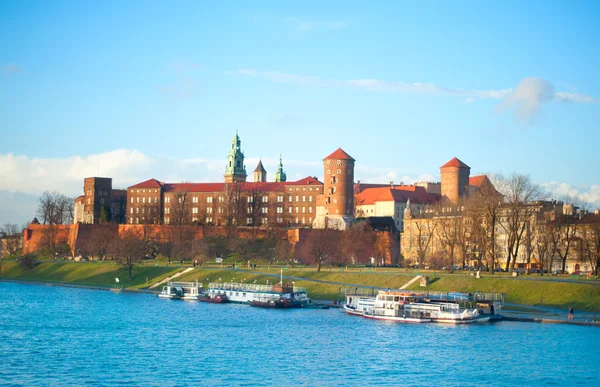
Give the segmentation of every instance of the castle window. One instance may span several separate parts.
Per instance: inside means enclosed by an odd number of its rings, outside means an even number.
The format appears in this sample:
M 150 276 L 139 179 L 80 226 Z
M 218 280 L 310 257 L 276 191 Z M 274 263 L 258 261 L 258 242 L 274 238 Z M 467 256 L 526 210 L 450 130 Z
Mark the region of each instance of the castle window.
M 193 198 L 192 196 L 192 203 L 198 203 L 198 197 L 194 196 Z
M 139 213 L 139 208 L 136 208 L 136 213 Z
M 261 207 L 261 211 L 263 214 L 267 214 L 268 213 L 268 209 L 267 207 L 263 207 L 262 209 Z
M 165 219 L 165 224 L 169 224 L 170 223 L 170 219 L 171 218 L 167 217 Z
M 138 203 L 139 205 L 140 199 L 139 201 L 139 197 L 136 197 L 136 203 Z
M 312 196 L 307 197 L 309 198 L 309 202 L 312 202 Z
M 289 196 L 289 202 L 292 202 L 293 200 L 292 196 Z
M 277 218 L 277 223 L 282 223 L 283 222 L 283 218 Z
M 302 217 L 302 224 L 305 224 L 305 219 L 306 218 Z
M 299 213 L 299 208 L 297 207 L 295 207 L 295 212 L 298 213 Z
M 284 213 L 283 212 L 283 207 L 277 207 L 277 210 L 276 210 L 278 214 Z
M 267 203 L 268 201 L 268 195 L 267 197 L 266 195 L 262 197 L 262 201 L 263 203 Z
M 312 223 L 312 217 L 309 217 L 309 223 Z
M 302 202 L 306 202 L 306 196 L 302 196 Z
M 309 207 L 309 213 L 312 213 L 312 207 Z
M 247 213 L 250 214 L 252 214 L 252 207 L 248 207 L 247 209 Z
M 144 203 L 146 203 L 146 198 L 144 197 L 142 197 L 142 203 L 146 204 Z
M 284 199 L 283 195 L 279 196 L 277 196 L 277 201 L 278 203 L 282 203 Z
M 219 196 L 219 202 L 221 202 L 221 204 L 224 200 L 223 196 Z
M 133 214 L 134 210 L 133 208 L 134 207 L 130 208 L 130 213 Z
M 253 202 L 253 198 L 252 196 L 248 196 L 247 199 L 248 203 L 252 203 Z
M 170 203 L 170 197 L 165 197 L 165 202 L 166 204 Z
M 168 208 L 165 208 L 165 214 L 169 214 L 170 212 L 170 208 L 166 207 Z
M 247 218 L 247 223 L 248 225 L 252 224 L 252 218 Z
M 193 207 L 192 209 L 192 213 L 195 214 L 199 213 L 198 212 L 198 208 L 197 207 Z
M 214 213 L 213 212 L 213 208 L 212 207 L 208 207 L 207 209 L 207 213 L 210 214 Z
M 302 212 L 303 214 L 306 213 L 306 207 L 302 207 Z
M 207 197 L 207 203 L 213 203 L 213 197 Z
M 299 196 L 296 196 L 296 197 L 295 201 L 298 202 L 299 202 Z
M 293 212 L 293 208 L 291 207 L 289 207 L 289 211 L 287 211 L 291 214 Z

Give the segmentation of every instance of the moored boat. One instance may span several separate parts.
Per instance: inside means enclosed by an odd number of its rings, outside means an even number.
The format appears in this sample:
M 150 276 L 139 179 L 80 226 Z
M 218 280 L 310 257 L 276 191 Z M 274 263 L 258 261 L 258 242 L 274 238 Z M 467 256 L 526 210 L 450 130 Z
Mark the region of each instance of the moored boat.
M 182 288 L 178 286 L 166 285 L 167 286 L 163 286 L 163 288 L 160 294 L 158 294 L 159 299 L 160 298 L 173 299 L 180 299 L 184 296 L 183 288 Z
M 207 289 L 206 293 L 210 298 L 219 295 L 225 296 L 229 302 L 238 303 L 249 303 L 252 301 L 260 301 L 266 297 L 277 298 L 288 298 L 293 305 L 301 306 L 310 302 L 305 288 L 297 287 L 292 284 L 286 284 L 278 283 L 274 285 L 267 285 L 240 283 L 233 283 L 222 282 L 218 283 L 210 283 Z
M 285 309 L 301 307 L 302 305 L 300 302 L 292 300 L 286 297 L 271 296 L 267 296 L 263 297 L 259 296 L 253 299 L 253 300 L 248 302 L 251 306 L 267 308 Z
M 431 318 L 432 322 L 458 324 L 466 324 L 475 322 L 479 316 L 477 309 L 470 310 L 466 308 L 462 308 L 457 304 L 453 303 L 433 302 L 413 302 L 404 306 L 404 310 L 420 313 L 427 317 Z
M 362 316 L 366 318 L 398 322 L 413 323 L 425 323 L 432 322 L 431 318 L 421 311 L 409 310 L 404 307 L 412 302 L 423 299 L 423 295 L 418 293 L 391 291 L 380 291 L 375 299 L 372 307 L 368 307 L 364 312 Z
M 223 303 L 228 302 L 227 298 L 228 297 L 223 294 L 216 294 L 202 293 L 198 296 L 198 300 L 202 302 L 215 303 Z

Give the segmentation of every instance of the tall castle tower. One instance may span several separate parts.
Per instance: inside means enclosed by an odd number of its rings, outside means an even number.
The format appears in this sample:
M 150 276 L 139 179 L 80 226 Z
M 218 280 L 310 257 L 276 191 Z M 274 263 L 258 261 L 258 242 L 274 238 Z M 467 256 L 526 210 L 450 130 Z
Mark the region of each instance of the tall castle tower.
M 354 220 L 354 196 L 353 192 L 354 180 L 354 166 L 355 160 L 339 147 L 338 149 L 324 159 L 324 190 L 323 194 L 318 196 L 317 201 L 316 215 L 313 228 L 329 228 L 343 230 Z
M 244 155 L 241 149 L 241 141 L 236 130 L 236 134 L 232 142 L 232 146 L 229 152 L 225 175 L 224 175 L 226 183 L 239 182 L 246 182 L 247 175 L 244 163 Z
M 461 197 L 467 192 L 467 188 L 469 185 L 470 167 L 455 157 L 444 165 L 440 167 L 441 183 L 441 195 L 444 196 L 454 204 L 458 204 Z
M 286 175 L 283 169 L 282 158 L 281 153 L 278 167 L 275 177 L 275 182 L 286 182 Z
M 261 160 L 259 160 L 259 162 L 256 168 L 253 173 L 254 178 L 254 182 L 266 182 L 267 180 L 267 172 L 264 167 Z

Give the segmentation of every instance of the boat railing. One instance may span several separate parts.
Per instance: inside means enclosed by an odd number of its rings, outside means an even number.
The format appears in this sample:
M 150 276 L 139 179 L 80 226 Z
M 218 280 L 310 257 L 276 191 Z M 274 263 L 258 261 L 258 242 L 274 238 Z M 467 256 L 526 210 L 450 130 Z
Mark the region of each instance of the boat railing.
M 375 297 L 378 293 L 380 289 L 378 288 L 372 287 L 368 288 L 362 287 L 346 287 L 344 292 L 346 296 L 356 296 Z
M 224 282 L 218 282 L 216 283 L 209 283 L 209 288 L 214 289 L 237 291 L 262 292 L 273 292 L 273 285 L 253 284 L 246 283 Z M 306 293 L 306 287 L 299 287 L 293 286 L 293 293 Z
M 180 287 L 185 288 L 202 288 L 203 286 L 203 284 L 198 282 L 178 282 L 174 281 L 172 282 L 168 282 L 168 286 Z

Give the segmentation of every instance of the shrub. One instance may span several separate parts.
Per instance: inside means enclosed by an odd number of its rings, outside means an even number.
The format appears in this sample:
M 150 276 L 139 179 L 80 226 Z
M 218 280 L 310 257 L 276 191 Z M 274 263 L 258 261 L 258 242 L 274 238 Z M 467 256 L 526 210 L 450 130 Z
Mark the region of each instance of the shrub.
M 35 265 L 36 259 L 35 255 L 31 254 L 24 254 L 26 255 L 21 256 L 17 259 L 19 264 L 23 269 L 27 270 L 32 269 Z

